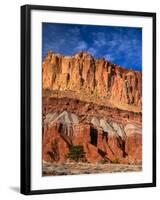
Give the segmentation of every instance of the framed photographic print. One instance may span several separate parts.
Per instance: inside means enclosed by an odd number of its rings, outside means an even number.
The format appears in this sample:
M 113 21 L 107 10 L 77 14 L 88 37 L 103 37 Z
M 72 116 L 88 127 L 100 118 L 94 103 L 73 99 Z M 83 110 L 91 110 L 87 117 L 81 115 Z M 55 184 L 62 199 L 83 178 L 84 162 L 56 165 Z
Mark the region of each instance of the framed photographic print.
M 97 9 L 27 5 L 23 5 L 21 9 L 21 194 L 37 194 L 84 191 L 131 188 L 156 186 L 156 13 L 126 11 L 104 10 Z

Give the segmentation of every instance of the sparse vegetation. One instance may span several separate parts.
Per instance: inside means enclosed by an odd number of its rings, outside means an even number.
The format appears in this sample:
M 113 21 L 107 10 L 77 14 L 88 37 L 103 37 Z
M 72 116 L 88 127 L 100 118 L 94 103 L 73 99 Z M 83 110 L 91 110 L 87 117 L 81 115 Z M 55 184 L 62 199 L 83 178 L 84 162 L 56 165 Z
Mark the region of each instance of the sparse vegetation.
M 118 158 L 117 158 L 111 162 L 114 164 L 119 164 L 120 162 Z
M 106 158 L 103 159 L 103 161 L 102 159 L 100 163 L 103 164 L 104 164 L 108 163 L 108 159 Z
M 85 156 L 85 153 L 83 147 L 84 146 L 80 146 L 76 145 L 78 146 L 71 146 L 70 151 L 67 156 L 69 158 L 72 160 L 77 161 L 75 162 L 79 162 L 81 159 L 82 161 Z
M 77 163 L 73 163 L 69 162 L 71 163 L 62 163 L 64 164 L 56 163 L 49 164 L 45 163 L 45 165 L 43 162 L 43 176 L 48 176 L 67 175 L 73 175 L 84 174 L 103 173 L 128 172 L 142 171 L 142 166 L 140 165 L 135 165 L 113 164 L 109 163 L 103 164 L 83 163 L 81 162 Z

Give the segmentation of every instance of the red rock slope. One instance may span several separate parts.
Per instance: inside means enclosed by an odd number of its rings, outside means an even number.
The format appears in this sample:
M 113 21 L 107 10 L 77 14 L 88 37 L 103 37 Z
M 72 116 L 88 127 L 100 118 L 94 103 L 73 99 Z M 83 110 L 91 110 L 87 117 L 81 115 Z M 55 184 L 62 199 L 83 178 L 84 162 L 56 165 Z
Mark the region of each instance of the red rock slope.
M 50 162 L 68 162 L 67 155 L 72 145 L 80 145 L 84 147 L 85 155 L 85 160 L 92 163 L 106 161 L 108 162 L 127 163 L 137 164 L 142 162 L 142 126 L 141 128 L 142 112 L 142 73 L 131 70 L 126 70 L 103 59 L 96 60 L 89 54 L 85 52 L 81 52 L 71 57 L 56 54 L 49 52 L 43 63 L 43 160 Z

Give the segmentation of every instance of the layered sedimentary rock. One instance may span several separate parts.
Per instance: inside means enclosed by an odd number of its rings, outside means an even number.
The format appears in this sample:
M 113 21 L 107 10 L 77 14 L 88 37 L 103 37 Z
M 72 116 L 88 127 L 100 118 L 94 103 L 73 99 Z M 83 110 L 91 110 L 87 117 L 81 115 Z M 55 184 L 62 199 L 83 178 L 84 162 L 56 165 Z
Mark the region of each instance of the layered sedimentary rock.
M 126 110 L 130 110 L 136 112 L 140 112 L 142 105 L 142 73 L 137 71 L 127 70 L 123 68 L 109 62 L 104 59 L 95 59 L 89 54 L 85 52 L 81 52 L 73 56 L 64 56 L 50 52 L 49 52 L 47 56 L 43 62 L 43 89 L 47 89 L 53 91 L 66 91 L 70 91 L 70 97 L 71 95 L 75 98 L 96 103 L 104 105 L 108 105 L 112 107 L 115 107 Z M 62 93 L 58 95 L 63 95 Z
M 44 117 L 43 153 L 43 159 L 46 161 L 58 162 L 62 162 L 67 161 L 67 155 L 69 151 L 71 145 L 78 145 L 83 146 L 86 153 L 86 160 L 89 162 L 99 162 L 105 160 L 109 162 L 132 163 L 141 163 L 142 157 L 142 136 L 141 119 L 141 115 L 139 114 L 127 111 L 123 111 L 116 109 L 99 106 L 94 104 L 90 104 L 83 102 L 71 99 L 63 99 L 49 98 L 43 98 Z
M 49 52 L 43 63 L 43 160 L 49 162 L 70 162 L 67 156 L 70 150 L 71 146 L 83 146 L 85 153 L 85 161 L 91 163 L 108 162 L 134 164 L 138 164 L 142 162 L 142 129 L 141 125 L 142 121 L 142 73 L 117 66 L 103 59 L 95 59 L 89 54 L 85 52 L 81 52 L 73 56 L 64 56 Z

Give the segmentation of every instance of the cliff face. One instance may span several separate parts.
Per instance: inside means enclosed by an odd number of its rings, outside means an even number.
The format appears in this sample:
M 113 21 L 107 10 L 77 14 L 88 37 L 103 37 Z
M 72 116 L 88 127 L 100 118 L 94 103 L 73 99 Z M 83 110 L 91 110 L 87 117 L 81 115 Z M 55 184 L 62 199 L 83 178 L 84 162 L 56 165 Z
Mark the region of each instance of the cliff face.
M 45 118 L 44 122 L 43 145 L 43 160 L 50 162 L 64 162 L 68 161 L 67 156 L 69 150 L 72 145 L 77 146 L 83 146 L 85 153 L 85 159 L 87 162 L 94 163 L 105 161 L 111 163 L 113 162 L 125 164 L 140 164 L 142 160 L 142 129 L 140 124 L 136 123 L 136 121 L 124 120 L 118 120 L 104 116 L 86 114 L 85 116 L 83 113 L 79 115 L 75 112 L 73 113 L 65 110 L 61 112 L 57 111 L 48 113 Z M 63 107 L 63 103 L 61 106 Z
M 89 54 L 85 52 L 81 52 L 73 56 L 63 56 L 49 52 L 43 63 L 43 89 L 46 90 L 47 89 L 51 91 L 60 91 L 60 96 L 67 96 L 67 91 L 70 91 L 69 98 L 71 94 L 75 98 L 85 101 L 93 102 L 99 104 L 131 111 L 137 112 L 141 112 L 142 106 L 142 73 L 137 71 L 129 70 L 124 69 L 109 62 L 103 59 L 96 60 Z
M 142 90 L 142 73 L 136 71 L 124 69 L 109 62 L 103 59 L 96 60 L 89 54 L 85 52 L 81 52 L 72 57 L 56 54 L 49 52 L 43 63 L 43 154 L 43 160 L 49 162 L 68 162 L 67 155 L 72 145 L 78 145 L 83 146 L 85 153 L 85 160 L 92 163 L 101 162 L 111 162 L 133 164 L 137 164 L 142 162 Z

